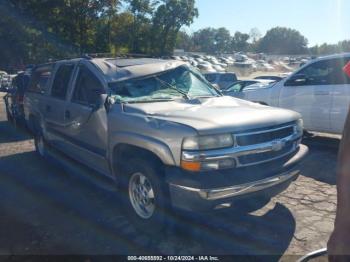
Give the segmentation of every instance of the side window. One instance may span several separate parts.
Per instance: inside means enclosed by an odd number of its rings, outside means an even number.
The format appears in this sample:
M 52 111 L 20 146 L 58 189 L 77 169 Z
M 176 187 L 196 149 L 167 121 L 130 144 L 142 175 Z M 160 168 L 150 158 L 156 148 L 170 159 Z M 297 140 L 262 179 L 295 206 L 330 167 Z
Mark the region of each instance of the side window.
M 343 72 L 343 68 L 350 59 L 346 59 L 340 58 L 342 59 L 334 59 L 322 61 L 314 63 L 300 71 L 299 71 L 298 75 L 304 75 L 306 80 L 303 85 L 329 85 L 350 84 L 350 78 Z
M 32 76 L 28 87 L 28 91 L 42 94 L 45 93 L 47 86 L 48 81 L 51 75 L 51 68 L 47 68 L 49 69 L 35 71 Z M 22 86 L 22 89 L 25 89 L 25 81 L 26 83 L 28 76 L 24 76 L 18 80 L 22 82 L 21 83 L 17 83 L 19 89 L 21 89 L 20 86 Z
M 215 82 L 216 78 L 216 74 L 208 74 L 206 75 L 205 76 L 205 77 L 208 81 L 212 83 L 213 82 Z
M 221 81 L 226 82 L 232 82 L 237 81 L 237 80 L 234 74 L 224 74 L 223 76 L 222 74 Z
M 95 105 L 101 94 L 105 93 L 103 86 L 93 73 L 85 67 L 84 66 L 80 66 L 76 82 L 72 99 L 73 102 L 85 105 Z
M 67 64 L 65 65 L 61 65 L 56 72 L 52 87 L 51 94 L 52 97 L 55 97 L 61 99 L 65 99 L 69 83 L 74 67 L 75 66 L 71 64 Z
M 336 59 L 330 60 L 330 66 L 334 69 L 332 73 L 329 77 L 329 82 L 334 85 L 349 84 L 350 84 L 350 78 L 343 70 L 343 69 L 345 66 L 350 60 L 349 58 L 343 59 L 345 58 L 340 58 L 342 59 Z
M 326 85 L 330 84 L 329 81 L 329 77 L 333 72 L 334 68 L 331 67 L 328 61 L 321 61 L 312 64 L 299 72 L 299 74 L 304 75 L 305 75 L 307 81 L 306 81 L 304 85 Z

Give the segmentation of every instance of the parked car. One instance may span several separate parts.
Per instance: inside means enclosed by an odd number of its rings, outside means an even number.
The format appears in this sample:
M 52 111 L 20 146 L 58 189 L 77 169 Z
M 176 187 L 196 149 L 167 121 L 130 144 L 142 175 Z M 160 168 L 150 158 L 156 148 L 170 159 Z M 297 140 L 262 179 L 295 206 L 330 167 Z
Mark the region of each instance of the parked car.
M 12 122 L 16 125 L 23 126 L 25 125 L 23 102 L 24 94 L 27 89 L 30 79 L 30 74 L 27 72 L 20 72 L 13 80 L 13 88 L 9 89 L 8 93 L 3 98 L 5 103 L 6 113 L 8 121 Z
M 224 89 L 231 85 L 235 82 L 237 81 L 237 77 L 235 73 L 208 73 L 204 75 L 206 79 L 213 84 L 217 85 L 220 89 Z
M 299 164 L 307 152 L 307 147 L 300 144 L 303 130 L 301 118 L 297 112 L 264 106 L 222 95 L 209 84 L 202 75 L 183 62 L 177 61 L 146 59 L 83 59 L 78 59 L 59 61 L 51 65 L 38 66 L 34 71 L 30 91 L 25 93 L 25 114 L 28 125 L 35 134 L 35 147 L 38 154 L 43 157 L 52 154 L 53 147 L 100 174 L 110 177 L 116 182 L 120 190 L 122 205 L 129 220 L 139 229 L 153 235 L 165 225 L 166 213 L 179 209 L 194 212 L 209 211 L 238 204 L 253 199 L 257 202 L 271 198 L 288 187 L 291 182 L 297 178 L 300 168 Z M 52 72 L 47 85 L 39 85 L 40 81 Z
M 260 76 L 253 78 L 256 79 L 271 80 L 276 81 L 280 81 L 284 78 L 280 76 L 270 76 L 264 75 L 266 76 Z
M 202 64 L 197 65 L 197 67 L 201 72 L 205 74 L 206 73 L 214 73 L 218 72 L 212 67 L 212 65 L 204 63 Z
M 12 87 L 12 80 L 10 75 L 6 74 L 2 74 L 1 77 L 0 81 L 1 91 L 6 92 L 8 92 Z
M 256 79 L 252 80 L 246 80 L 238 81 L 233 84 L 224 90 L 222 91 L 224 95 L 227 95 L 239 98 L 244 98 L 245 93 L 242 92 L 246 92 L 251 91 L 258 89 L 264 88 L 268 88 L 276 82 L 276 81 L 271 80 Z
M 261 102 L 273 106 L 294 110 L 300 113 L 303 117 L 306 130 L 311 131 L 342 134 L 343 129 L 350 102 L 350 78 L 342 69 L 350 60 L 350 54 L 342 54 L 338 55 L 334 55 L 312 60 L 294 73 L 271 87 L 266 89 L 258 89 L 244 93 L 244 99 L 252 101 Z

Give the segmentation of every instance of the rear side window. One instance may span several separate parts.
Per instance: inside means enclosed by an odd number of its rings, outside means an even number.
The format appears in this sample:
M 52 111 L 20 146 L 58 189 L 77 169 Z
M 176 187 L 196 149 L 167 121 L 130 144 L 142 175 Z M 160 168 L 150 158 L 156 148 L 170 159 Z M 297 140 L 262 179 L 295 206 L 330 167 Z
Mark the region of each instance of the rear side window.
M 84 66 L 80 66 L 76 82 L 72 100 L 73 102 L 85 105 L 95 105 L 101 94 L 105 93 L 104 90 L 103 86 L 93 73 Z
M 236 75 L 232 74 L 223 74 L 221 77 L 221 81 L 228 82 L 233 82 L 237 81 Z
M 31 92 L 37 93 L 44 94 L 46 90 L 48 81 L 51 75 L 51 72 L 52 68 L 50 67 L 48 68 L 41 68 L 35 71 L 32 76 L 28 87 L 28 91 Z M 21 81 L 21 83 L 17 83 L 19 89 L 24 89 L 26 84 L 24 83 L 28 80 L 29 76 L 24 76 L 18 81 Z M 19 86 L 23 85 L 23 87 L 22 88 Z
M 215 82 L 216 78 L 216 74 L 207 74 L 206 76 L 205 74 L 205 79 L 206 77 L 207 81 L 211 82 Z
M 71 78 L 74 67 L 74 65 L 72 64 L 67 64 L 65 65 L 61 65 L 56 72 L 52 87 L 51 94 L 52 97 L 55 97 L 61 99 L 65 99 L 68 88 L 69 83 Z

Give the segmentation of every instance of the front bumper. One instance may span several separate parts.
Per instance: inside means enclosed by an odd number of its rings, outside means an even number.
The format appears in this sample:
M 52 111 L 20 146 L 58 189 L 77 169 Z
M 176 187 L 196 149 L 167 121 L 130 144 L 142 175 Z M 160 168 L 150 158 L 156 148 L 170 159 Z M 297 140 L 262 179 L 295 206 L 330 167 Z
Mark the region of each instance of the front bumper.
M 167 169 L 167 181 L 169 185 L 170 196 L 173 207 L 190 211 L 205 211 L 225 207 L 235 206 L 236 202 L 241 202 L 246 199 L 263 198 L 270 198 L 278 194 L 287 188 L 298 176 L 300 172 L 300 164 L 308 152 L 308 147 L 301 145 L 294 155 L 269 163 L 252 167 L 222 171 L 214 171 L 202 173 L 189 173 L 179 169 Z

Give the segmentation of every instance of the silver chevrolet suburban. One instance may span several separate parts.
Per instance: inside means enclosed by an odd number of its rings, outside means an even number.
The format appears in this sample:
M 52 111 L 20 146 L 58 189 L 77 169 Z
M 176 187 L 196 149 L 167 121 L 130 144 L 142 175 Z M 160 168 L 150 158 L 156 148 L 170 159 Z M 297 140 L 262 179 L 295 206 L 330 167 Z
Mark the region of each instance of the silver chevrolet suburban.
M 135 226 L 145 231 L 155 231 L 163 227 L 167 210 L 183 210 L 200 212 L 235 206 L 249 199 L 269 199 L 285 189 L 297 178 L 301 161 L 307 153 L 307 147 L 301 144 L 303 129 L 301 116 L 295 112 L 261 105 L 222 95 L 197 71 L 184 62 L 153 59 L 100 59 L 80 58 L 37 66 L 33 71 L 32 78 L 24 99 L 24 109 L 27 125 L 34 132 L 36 149 L 39 155 L 45 157 L 53 150 L 58 151 L 103 175 L 110 177 L 115 181 L 121 193 L 126 213 Z

